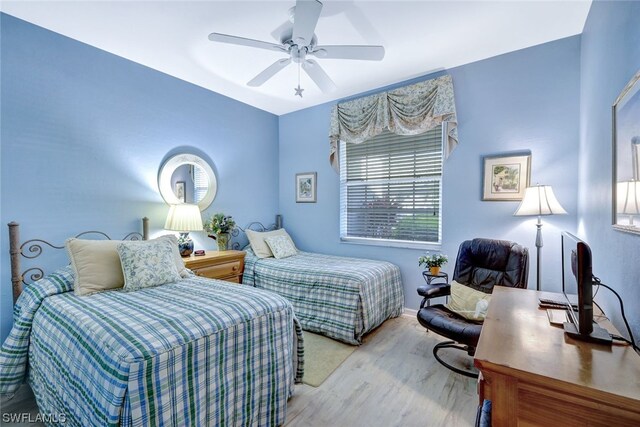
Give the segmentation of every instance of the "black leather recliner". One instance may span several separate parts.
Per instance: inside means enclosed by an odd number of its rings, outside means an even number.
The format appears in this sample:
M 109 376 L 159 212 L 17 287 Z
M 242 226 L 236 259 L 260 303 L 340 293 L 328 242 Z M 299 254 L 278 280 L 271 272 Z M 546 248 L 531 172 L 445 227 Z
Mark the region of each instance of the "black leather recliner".
M 495 285 L 519 288 L 526 288 L 528 279 L 528 248 L 509 241 L 476 238 L 476 239 L 464 241 L 460 246 L 456 261 L 453 279 L 457 282 L 486 293 L 491 293 Z M 418 287 L 418 294 L 424 297 L 417 315 L 419 323 L 427 329 L 452 340 L 437 344 L 433 350 L 434 357 L 446 367 L 456 372 L 477 379 L 478 373 L 465 371 L 450 365 L 442 360 L 437 353 L 441 348 L 455 348 L 467 351 L 470 356 L 474 356 L 483 324 L 471 321 L 453 312 L 442 304 L 424 306 L 432 298 L 450 295 L 450 284 L 432 284 Z

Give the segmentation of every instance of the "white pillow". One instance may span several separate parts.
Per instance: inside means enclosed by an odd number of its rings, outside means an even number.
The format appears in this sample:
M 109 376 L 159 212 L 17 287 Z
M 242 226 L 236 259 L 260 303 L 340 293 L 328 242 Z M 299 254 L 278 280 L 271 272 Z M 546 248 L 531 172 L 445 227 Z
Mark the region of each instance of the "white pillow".
M 89 240 L 72 238 L 67 240 L 65 244 L 71 263 L 74 275 L 74 292 L 78 295 L 85 295 L 108 290 L 122 288 L 125 282 L 121 261 L 116 246 L 124 241 L 114 240 Z M 138 241 L 146 244 L 162 240 L 170 241 L 172 254 L 172 261 L 181 277 L 187 277 L 189 274 L 179 253 L 177 239 L 175 235 L 165 235 L 151 241 Z
M 273 253 L 267 244 L 265 240 L 267 238 L 277 236 L 286 236 L 291 241 L 291 245 L 295 248 L 295 246 L 293 242 L 288 234 L 285 229 L 279 229 L 274 231 L 264 232 L 258 232 L 251 230 L 246 230 L 247 237 L 251 245 L 253 251 L 258 258 L 263 258 L 272 257 Z
M 124 288 L 125 291 L 131 291 L 165 284 L 180 281 L 181 277 L 177 270 L 171 242 L 169 239 L 159 238 L 149 242 L 139 241 L 132 241 L 120 242 L 116 247 L 121 261 L 123 274 L 125 279 Z
M 268 246 L 273 254 L 275 258 L 279 259 L 297 255 L 297 251 L 295 246 L 289 236 L 281 235 L 277 236 L 266 237 L 265 241 Z
M 481 322 L 484 321 L 490 301 L 491 295 L 474 289 L 459 283 L 453 280 L 451 284 L 451 292 L 447 306 L 452 311 L 468 319 Z
M 104 240 L 87 240 L 72 238 L 66 241 L 65 245 L 70 259 L 74 277 L 74 292 L 78 295 L 86 295 L 112 289 L 122 288 L 125 283 L 120 260 L 116 247 L 122 241 Z

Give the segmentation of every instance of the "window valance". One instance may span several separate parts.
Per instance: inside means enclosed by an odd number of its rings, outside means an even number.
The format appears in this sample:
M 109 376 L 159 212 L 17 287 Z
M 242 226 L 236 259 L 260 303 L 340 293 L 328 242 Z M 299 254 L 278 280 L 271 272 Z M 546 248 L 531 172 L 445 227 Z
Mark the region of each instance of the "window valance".
M 331 115 L 330 146 L 330 161 L 333 168 L 339 172 L 338 145 L 339 141 L 357 144 L 382 133 L 386 129 L 399 135 L 413 135 L 422 133 L 442 124 L 447 136 L 443 149 L 445 158 L 451 153 L 458 143 L 457 134 L 457 122 L 452 79 L 450 74 L 411 85 L 338 104 L 333 109 Z

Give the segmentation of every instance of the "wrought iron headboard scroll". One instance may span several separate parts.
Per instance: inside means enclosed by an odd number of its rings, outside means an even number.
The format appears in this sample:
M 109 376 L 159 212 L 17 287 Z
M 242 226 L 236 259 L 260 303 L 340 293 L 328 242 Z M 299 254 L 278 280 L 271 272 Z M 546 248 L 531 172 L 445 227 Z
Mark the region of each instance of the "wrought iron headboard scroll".
M 36 281 L 44 277 L 44 268 L 37 266 L 28 268 L 21 272 L 21 257 L 29 259 L 34 259 L 43 254 L 43 244 L 57 250 L 64 249 L 64 245 L 58 246 L 42 239 L 30 239 L 20 244 L 19 224 L 13 221 L 8 224 L 9 232 L 10 255 L 11 261 L 11 277 L 13 292 L 14 303 L 23 290 L 23 286 L 29 284 L 24 278 L 29 275 L 29 281 Z M 132 232 L 126 235 L 122 240 L 148 240 L 148 217 L 142 219 L 142 233 L 136 232 Z M 78 238 L 92 235 L 95 236 L 101 236 L 109 240 L 112 238 L 105 233 L 100 231 L 87 231 L 79 233 L 74 237 Z
M 246 230 L 251 230 L 260 232 L 271 231 L 282 228 L 282 215 L 276 215 L 276 222 L 268 226 L 263 225 L 261 222 L 253 222 L 247 225 L 245 228 L 237 227 L 231 232 L 232 240 L 233 242 L 231 246 L 233 250 L 241 250 L 248 242 L 246 235 Z

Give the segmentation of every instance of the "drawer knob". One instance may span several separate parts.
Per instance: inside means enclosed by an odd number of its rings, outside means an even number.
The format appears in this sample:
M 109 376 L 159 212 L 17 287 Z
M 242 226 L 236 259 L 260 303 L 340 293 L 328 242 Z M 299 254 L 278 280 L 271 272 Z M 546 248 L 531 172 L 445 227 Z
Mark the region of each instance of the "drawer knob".
M 232 269 L 232 271 L 237 271 L 238 270 L 238 266 L 233 266 Z

